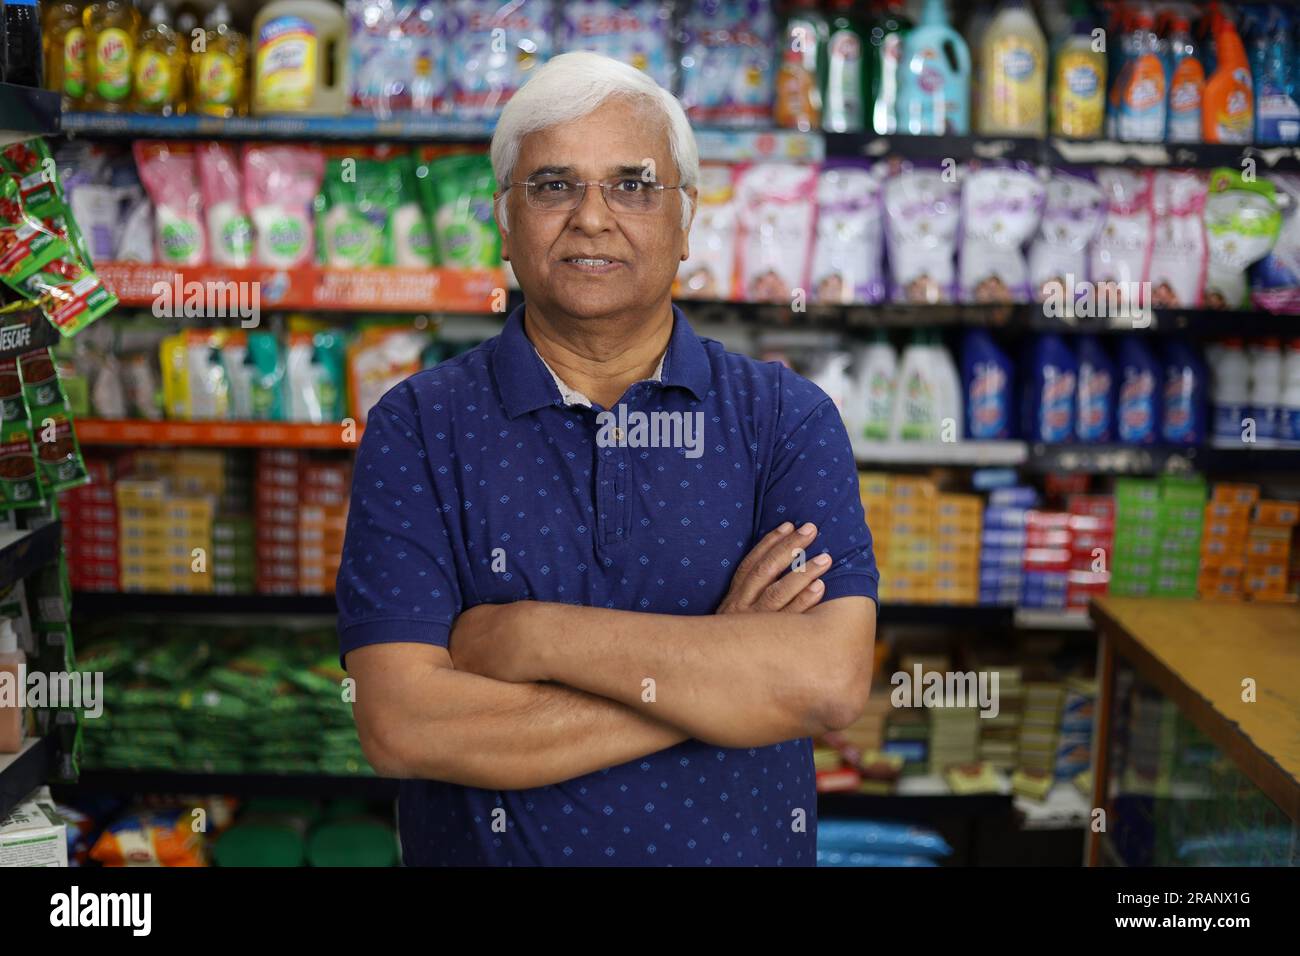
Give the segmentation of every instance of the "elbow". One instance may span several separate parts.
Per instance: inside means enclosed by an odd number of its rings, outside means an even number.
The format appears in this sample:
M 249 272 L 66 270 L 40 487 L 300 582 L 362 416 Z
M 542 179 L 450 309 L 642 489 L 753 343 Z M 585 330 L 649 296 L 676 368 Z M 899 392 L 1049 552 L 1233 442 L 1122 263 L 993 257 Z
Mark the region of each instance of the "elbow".
M 378 776 L 391 778 L 410 779 L 425 775 L 408 735 L 402 729 L 397 721 L 383 714 L 364 714 L 354 709 L 356 726 L 363 754 Z
M 810 721 L 815 729 L 814 736 L 827 732 L 842 730 L 854 724 L 863 716 L 870 693 L 872 681 L 871 655 L 858 649 L 852 654 L 840 658 L 832 669 L 818 681 L 811 708 Z

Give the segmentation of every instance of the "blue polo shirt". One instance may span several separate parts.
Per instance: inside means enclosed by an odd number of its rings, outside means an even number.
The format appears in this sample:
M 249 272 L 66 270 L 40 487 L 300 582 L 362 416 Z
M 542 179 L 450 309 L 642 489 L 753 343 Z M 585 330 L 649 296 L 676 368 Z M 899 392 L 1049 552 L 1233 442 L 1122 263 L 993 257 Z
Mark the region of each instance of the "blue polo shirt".
M 719 342 L 698 337 L 679 308 L 658 381 L 635 382 L 620 400 L 628 412 L 701 413 L 702 437 L 693 447 L 658 447 L 632 427 L 601 434 L 600 407 L 564 403 L 554 379 L 523 331 L 523 306 L 511 313 L 500 335 L 393 388 L 370 410 L 356 462 L 343 558 L 337 581 L 341 653 L 379 642 L 420 642 L 446 647 L 457 614 L 478 604 L 536 600 L 664 614 L 705 615 L 716 611 L 741 560 L 766 533 L 785 521 L 816 523 L 820 532 L 807 556 L 829 551 L 834 558 L 823 601 L 854 594 L 876 598 L 878 577 L 848 436 L 835 406 L 819 388 L 781 365 L 727 352 Z M 694 740 L 558 784 L 525 790 L 493 791 L 427 780 L 401 782 L 398 816 L 404 862 L 409 865 L 815 865 L 816 795 L 810 738 L 764 747 L 731 750 Z M 495 808 L 504 808 L 505 832 L 494 831 Z

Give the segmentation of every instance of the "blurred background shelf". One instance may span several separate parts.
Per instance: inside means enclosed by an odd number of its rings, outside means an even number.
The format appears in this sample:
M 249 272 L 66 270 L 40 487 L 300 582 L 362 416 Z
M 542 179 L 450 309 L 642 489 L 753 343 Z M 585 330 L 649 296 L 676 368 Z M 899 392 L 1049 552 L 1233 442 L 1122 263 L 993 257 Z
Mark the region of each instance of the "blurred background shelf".
M 204 422 L 78 419 L 76 423 L 77 437 L 82 446 L 158 446 L 341 449 L 355 448 L 364 430 L 359 424 L 349 431 L 343 424 L 316 425 L 296 423 L 252 422 Z M 347 440 L 354 431 L 356 440 Z
M 311 774 L 209 773 L 174 772 L 162 769 L 119 770 L 84 770 L 76 784 L 68 787 L 79 793 L 128 794 L 148 793 L 185 795 L 196 794 L 218 794 L 236 796 L 307 796 L 319 798 L 345 797 L 372 800 L 388 800 L 397 797 L 398 780 L 365 775 L 339 776 Z
M 0 82 L 0 147 L 40 136 L 56 135 L 61 126 L 61 95 L 55 92 Z
M 43 566 L 57 559 L 62 547 L 62 529 L 59 521 L 53 521 L 34 529 L 24 530 L 0 529 L 0 588 L 6 588 L 33 573 Z
M 51 768 L 52 758 L 50 750 L 44 738 L 34 738 L 28 740 L 17 754 L 0 754 L 0 820 L 9 814 L 11 809 L 27 796 L 33 790 L 46 782 Z

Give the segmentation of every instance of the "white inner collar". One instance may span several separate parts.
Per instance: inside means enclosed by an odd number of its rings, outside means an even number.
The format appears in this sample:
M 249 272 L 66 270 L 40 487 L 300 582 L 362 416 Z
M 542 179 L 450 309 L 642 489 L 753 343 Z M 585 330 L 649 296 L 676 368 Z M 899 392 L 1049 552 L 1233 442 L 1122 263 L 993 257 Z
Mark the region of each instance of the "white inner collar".
M 582 393 L 569 387 L 555 372 L 538 352 L 538 357 L 551 375 L 560 393 L 562 400 L 567 407 L 576 405 L 590 408 L 594 406 L 589 398 Z M 651 379 L 645 381 L 661 382 L 667 349 L 666 348 Z

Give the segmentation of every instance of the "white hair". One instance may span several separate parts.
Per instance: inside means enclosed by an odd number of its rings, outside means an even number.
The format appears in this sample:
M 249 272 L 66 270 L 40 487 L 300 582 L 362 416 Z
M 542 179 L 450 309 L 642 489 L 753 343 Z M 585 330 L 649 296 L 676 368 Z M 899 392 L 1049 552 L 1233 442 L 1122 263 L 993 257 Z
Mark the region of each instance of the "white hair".
M 506 103 L 491 140 L 491 161 L 501 195 L 499 210 L 503 230 L 507 228 L 505 202 L 523 140 L 529 134 L 586 117 L 611 97 L 622 97 L 661 115 L 666 122 L 671 154 L 682 186 L 696 186 L 699 178 L 699 156 L 695 137 L 679 100 L 647 74 L 623 62 L 593 52 L 573 52 L 556 55 L 539 68 Z M 691 198 L 682 190 L 682 227 L 686 229 L 691 213 Z

